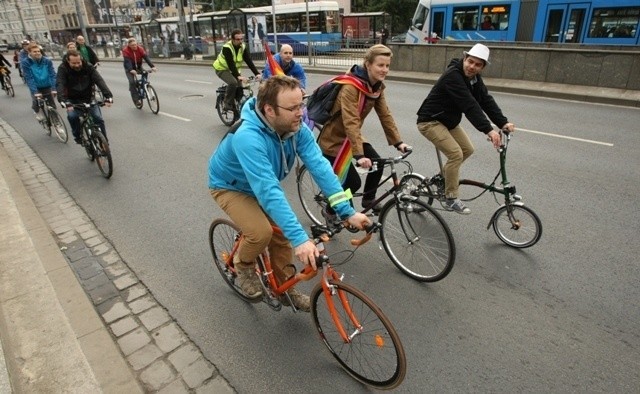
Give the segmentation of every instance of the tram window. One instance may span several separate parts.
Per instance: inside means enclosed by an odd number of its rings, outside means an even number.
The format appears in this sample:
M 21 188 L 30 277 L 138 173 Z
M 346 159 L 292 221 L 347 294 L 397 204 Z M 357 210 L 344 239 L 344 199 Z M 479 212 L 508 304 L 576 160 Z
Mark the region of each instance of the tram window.
M 453 7 L 453 17 L 452 30 L 477 30 L 477 25 L 479 10 L 477 7 Z
M 589 37 L 594 38 L 629 38 L 636 37 L 637 33 L 637 27 L 640 21 L 640 7 L 628 7 L 630 8 L 598 9 L 594 10 L 590 25 L 589 33 Z
M 480 25 L 480 30 L 506 30 L 508 26 L 510 5 L 496 5 L 494 6 L 482 6 L 482 22 Z

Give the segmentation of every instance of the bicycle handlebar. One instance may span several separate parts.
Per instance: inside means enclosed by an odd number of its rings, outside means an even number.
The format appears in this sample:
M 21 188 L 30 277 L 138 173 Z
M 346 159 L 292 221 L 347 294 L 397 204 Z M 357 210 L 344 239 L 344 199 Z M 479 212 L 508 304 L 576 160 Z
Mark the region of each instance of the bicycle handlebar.
M 329 224 L 325 225 L 312 225 L 311 228 L 312 235 L 314 239 L 314 243 L 327 242 L 334 236 L 343 230 L 346 226 L 345 222 L 342 221 L 332 225 Z M 373 222 L 370 226 L 365 226 L 364 230 L 366 233 L 364 237 L 360 239 L 353 239 L 349 242 L 354 246 L 360 246 L 369 241 L 373 233 L 377 232 L 381 228 L 381 224 L 377 222 Z
M 387 158 L 370 158 L 370 160 L 374 163 L 385 165 L 393 163 L 395 164 L 400 162 L 406 159 L 413 151 L 412 149 L 407 149 L 406 151 L 399 156 L 395 157 Z
M 103 101 L 93 101 L 90 103 L 80 103 L 76 104 L 70 103 L 71 104 L 61 103 L 61 107 L 65 108 L 70 106 L 74 108 L 75 109 L 87 110 L 92 107 L 95 106 L 101 106 L 99 107 L 105 106 L 105 102 Z

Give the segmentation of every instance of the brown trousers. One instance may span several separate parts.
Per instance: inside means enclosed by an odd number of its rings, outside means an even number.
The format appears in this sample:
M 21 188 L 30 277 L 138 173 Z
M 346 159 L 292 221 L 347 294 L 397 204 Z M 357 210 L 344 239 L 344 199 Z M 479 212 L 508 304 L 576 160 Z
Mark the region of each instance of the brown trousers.
M 293 249 L 289 241 L 282 235 L 273 231 L 274 223 L 264 212 L 255 198 L 246 194 L 234 191 L 222 189 L 210 189 L 210 193 L 215 201 L 241 230 L 244 236 L 239 247 L 238 253 L 240 262 L 235 264 L 241 269 L 248 269 L 253 268 L 257 257 L 268 247 L 272 268 L 279 283 L 283 282 L 295 273 L 293 267 L 289 266 L 292 262 L 293 256 Z
M 443 168 L 443 175 L 445 179 L 445 193 L 447 198 L 459 198 L 459 171 L 462 164 L 474 151 L 474 147 L 467 134 L 459 125 L 449 131 L 443 124 L 437 121 L 426 122 L 418 123 L 418 129 L 423 136 L 433 143 L 435 147 L 447 157 L 447 161 Z

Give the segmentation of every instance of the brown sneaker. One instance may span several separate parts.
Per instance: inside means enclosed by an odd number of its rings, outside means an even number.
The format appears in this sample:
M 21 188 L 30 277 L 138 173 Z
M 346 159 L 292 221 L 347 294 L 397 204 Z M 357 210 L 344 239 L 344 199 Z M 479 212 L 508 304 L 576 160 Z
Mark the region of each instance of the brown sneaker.
M 292 301 L 294 306 L 299 310 L 306 312 L 310 312 L 310 297 L 298 291 L 297 289 L 293 288 L 287 292 Z M 284 295 L 279 298 L 284 306 L 290 306 L 289 301 L 285 295 Z
M 248 298 L 256 298 L 262 296 L 262 286 L 258 277 L 254 269 L 237 269 L 236 272 L 237 275 L 236 280 L 237 284 L 245 294 Z

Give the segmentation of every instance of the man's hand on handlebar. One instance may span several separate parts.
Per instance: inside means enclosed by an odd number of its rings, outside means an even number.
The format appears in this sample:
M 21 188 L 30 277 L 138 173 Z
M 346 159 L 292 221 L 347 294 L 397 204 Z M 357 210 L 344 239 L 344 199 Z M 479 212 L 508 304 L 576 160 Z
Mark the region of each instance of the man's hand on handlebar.
M 497 150 L 500 147 L 501 143 L 501 138 L 499 133 L 494 130 L 493 130 L 488 133 L 487 134 L 487 141 L 488 139 Z
M 111 107 L 111 106 L 113 103 L 113 98 L 108 98 L 104 100 L 104 103 L 106 107 Z
M 134 69 L 133 69 L 128 72 L 135 76 L 136 74 L 137 76 L 137 71 Z
M 310 264 L 315 272 L 317 269 L 316 262 L 316 258 L 319 257 L 319 252 L 316 246 L 313 241 L 309 240 L 298 246 L 294 248 L 294 253 L 296 258 L 304 264 Z
M 514 132 L 515 130 L 515 125 L 512 123 L 507 123 L 502 127 L 502 131 L 509 134 Z

